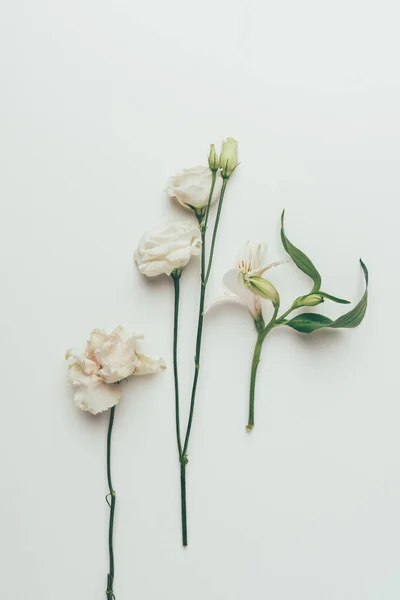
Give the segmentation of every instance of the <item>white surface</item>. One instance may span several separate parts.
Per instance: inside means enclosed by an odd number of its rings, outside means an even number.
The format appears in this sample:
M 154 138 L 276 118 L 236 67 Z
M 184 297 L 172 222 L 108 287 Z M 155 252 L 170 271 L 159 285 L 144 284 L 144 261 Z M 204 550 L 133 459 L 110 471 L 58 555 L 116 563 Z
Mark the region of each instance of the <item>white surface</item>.
M 400 464 L 398 354 L 400 122 L 398 2 L 353 0 L 260 2 L 171 0 L 167 2 L 17 0 L 3 4 L 1 23 L 1 217 L 2 286 L 1 539 L 2 595 L 17 600 L 103 599 L 107 574 L 105 447 L 107 417 L 93 418 L 77 410 L 65 381 L 64 351 L 71 346 L 82 347 L 91 328 L 121 324 L 146 333 L 146 351 L 163 354 L 171 368 L 163 375 L 127 383 L 116 417 L 113 456 L 114 485 L 117 491 L 115 598 L 218 600 L 397 600 L 400 596 Z M 245 433 L 249 371 L 255 335 L 250 317 L 238 307 L 215 310 L 205 323 L 202 367 L 188 469 L 189 549 L 180 548 L 179 488 L 174 429 L 171 341 L 173 291 L 169 280 L 144 281 L 131 264 L 132 252 L 144 229 L 165 213 L 183 214 L 162 195 L 166 179 L 175 169 L 201 162 L 210 143 L 230 134 L 239 139 L 242 164 L 229 185 L 208 298 L 220 294 L 220 279 L 247 237 L 269 241 L 271 261 L 285 256 L 279 240 L 279 215 L 286 206 L 288 235 L 317 262 L 328 291 L 357 301 L 364 287 L 358 257 L 363 257 L 371 272 L 370 306 L 364 324 L 357 330 L 303 337 L 287 330 L 275 331 L 264 347 L 257 388 L 256 427 L 251 437 Z M 181 395 L 186 406 L 191 381 L 197 301 L 197 264 L 184 273 L 181 324 Z M 308 279 L 290 265 L 273 273 L 285 301 L 308 290 Z M 325 305 L 324 309 L 338 315 L 337 307 Z

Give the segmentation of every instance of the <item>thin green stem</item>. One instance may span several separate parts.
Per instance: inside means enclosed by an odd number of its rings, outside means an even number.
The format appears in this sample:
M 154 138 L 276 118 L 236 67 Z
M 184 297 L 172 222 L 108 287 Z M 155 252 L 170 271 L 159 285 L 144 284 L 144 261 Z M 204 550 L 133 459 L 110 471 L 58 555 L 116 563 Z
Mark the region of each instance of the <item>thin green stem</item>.
M 182 456 L 180 464 L 180 470 L 181 492 L 181 511 L 182 533 L 182 544 L 185 548 L 188 542 L 187 539 L 187 520 L 186 497 L 186 460 Z
M 204 219 L 204 225 L 203 223 L 204 231 L 206 231 L 208 222 L 209 215 L 211 204 L 213 194 L 215 186 L 217 174 L 217 171 L 212 171 L 212 179 L 208 202 Z
M 179 458 L 181 458 L 182 450 L 180 428 L 180 419 L 179 396 L 178 362 L 177 356 L 178 334 L 179 305 L 180 293 L 180 283 L 181 271 L 176 271 L 171 274 L 174 284 L 174 324 L 173 347 L 173 365 L 174 375 L 175 397 L 175 408 L 176 430 L 177 443 Z
M 251 431 L 254 427 L 255 401 L 255 389 L 257 372 L 263 343 L 266 337 L 275 325 L 276 319 L 279 309 L 279 305 L 274 306 L 274 312 L 270 321 L 266 327 L 259 331 L 253 355 L 250 382 L 250 389 L 249 408 L 248 423 L 246 427 L 246 431 Z
M 223 181 L 220 197 L 217 212 L 213 233 L 210 251 L 210 253 L 207 270 L 205 277 L 203 279 L 204 283 L 207 284 L 210 275 L 214 253 L 217 234 L 222 207 L 226 188 L 228 182 L 228 178 L 224 178 Z
M 113 533 L 114 525 L 116 494 L 112 486 L 111 469 L 111 441 L 115 410 L 115 406 L 110 409 L 110 415 L 107 439 L 107 476 L 110 501 L 108 501 L 110 508 L 109 531 L 108 543 L 109 549 L 109 572 L 107 576 L 107 587 L 106 594 L 108 600 L 114 600 L 115 598 L 113 591 L 114 577 L 115 572 L 114 567 Z
M 295 310 L 296 307 L 293 306 L 291 307 L 277 319 L 275 324 L 278 325 L 282 324 L 281 322 L 294 310 Z
M 191 396 L 189 416 L 186 431 L 183 447 L 180 455 L 181 473 L 181 495 L 182 517 L 182 533 L 183 545 L 187 546 L 187 520 L 186 497 L 186 475 L 187 453 L 193 420 L 196 395 L 199 374 L 204 312 L 205 299 L 207 282 L 210 274 L 212 263 L 218 227 L 226 187 L 228 179 L 224 179 L 219 200 L 215 224 L 214 225 L 210 255 L 207 269 L 206 266 L 206 232 L 212 197 L 214 189 L 217 173 L 213 172 L 212 180 L 208 202 L 205 214 L 202 218 L 198 214 L 201 236 L 202 247 L 201 254 L 201 284 L 199 308 L 195 355 L 195 368 Z
M 175 387 L 175 409 L 176 431 L 177 444 L 180 464 L 181 498 L 181 511 L 182 533 L 182 542 L 183 546 L 187 546 L 187 525 L 186 502 L 186 483 L 185 462 L 182 453 L 182 448 L 180 428 L 179 384 L 178 373 L 178 361 L 177 356 L 178 334 L 179 305 L 180 291 L 180 284 L 181 270 L 176 270 L 171 275 L 174 282 L 174 329 L 173 352 L 174 383 Z

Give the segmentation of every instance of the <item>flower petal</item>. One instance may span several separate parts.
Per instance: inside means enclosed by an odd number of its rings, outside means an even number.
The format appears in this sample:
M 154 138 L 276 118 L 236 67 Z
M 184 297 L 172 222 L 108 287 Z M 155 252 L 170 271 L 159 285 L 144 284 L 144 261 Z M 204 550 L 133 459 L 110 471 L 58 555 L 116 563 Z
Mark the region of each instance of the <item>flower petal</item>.
M 243 285 L 243 274 L 240 268 L 236 268 L 228 271 L 224 276 L 223 281 L 225 286 L 230 292 L 239 297 L 240 301 L 247 307 L 255 318 L 261 314 L 261 309 L 259 301 L 257 301 L 255 296 Z
M 285 260 L 281 261 L 277 261 L 253 270 L 253 271 L 249 272 L 249 276 L 259 276 L 259 277 L 268 270 L 275 267 L 280 266 L 280 265 L 289 263 L 291 261 Z
M 160 357 L 152 358 L 144 354 L 138 353 L 137 354 L 139 361 L 133 374 L 135 376 L 151 374 L 162 371 L 166 369 L 166 365 L 164 360 Z
M 114 406 L 118 403 L 122 393 L 118 386 L 106 384 L 99 378 L 98 381 L 92 383 L 86 386 L 84 385 L 77 387 L 74 398 L 77 407 L 94 415 L 105 411 Z

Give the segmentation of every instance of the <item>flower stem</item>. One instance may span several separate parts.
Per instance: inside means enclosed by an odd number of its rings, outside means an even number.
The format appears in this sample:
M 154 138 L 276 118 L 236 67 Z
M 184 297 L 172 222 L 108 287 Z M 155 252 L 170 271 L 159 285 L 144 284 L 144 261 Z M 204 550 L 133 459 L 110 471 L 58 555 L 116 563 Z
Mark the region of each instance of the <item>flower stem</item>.
M 214 225 L 210 254 L 207 268 L 206 266 L 206 252 L 205 248 L 206 232 L 212 196 L 215 184 L 216 176 L 216 171 L 213 175 L 207 208 L 203 217 L 198 216 L 200 226 L 202 246 L 201 255 L 201 284 L 199 308 L 195 355 L 195 368 L 192 389 L 189 415 L 183 447 L 180 454 L 181 476 L 181 496 L 182 518 L 182 534 L 183 546 L 187 546 L 187 520 L 186 497 L 186 466 L 188 461 L 187 454 L 193 419 L 197 386 L 199 374 L 202 334 L 203 328 L 204 308 L 207 282 L 210 274 L 212 263 L 218 227 L 223 201 L 228 179 L 224 179 L 219 200 L 215 224 Z
M 214 227 L 212 239 L 209 259 L 206 276 L 203 279 L 204 283 L 207 284 L 210 275 L 212 264 L 215 246 L 216 239 L 219 223 L 225 192 L 228 181 L 228 178 L 224 178 L 223 181 L 220 197 L 217 212 L 216 219 Z
M 260 330 L 256 323 L 257 330 L 259 331 L 253 355 L 250 382 L 250 390 L 249 409 L 248 422 L 246 429 L 249 433 L 254 427 L 255 399 L 255 389 L 257 372 L 263 343 L 266 337 L 275 325 L 277 316 L 279 309 L 279 303 L 274 308 L 274 312 L 270 321 L 266 327 Z
M 254 415 L 255 393 L 255 387 L 257 371 L 260 360 L 262 346 L 264 339 L 261 332 L 257 335 L 257 340 L 253 354 L 252 365 L 250 383 L 250 395 L 249 408 L 248 423 L 246 427 L 246 431 L 251 431 L 254 426 Z
M 181 458 L 180 467 L 181 496 L 181 511 L 182 533 L 182 544 L 185 548 L 187 545 L 187 521 L 186 498 L 186 462 L 184 458 Z
M 201 262 L 201 286 L 199 310 L 196 344 L 195 363 L 195 370 L 192 388 L 191 400 L 189 416 L 184 445 L 183 450 L 183 457 L 187 452 L 190 436 L 193 418 L 198 378 L 200 366 L 200 359 L 204 312 L 206 288 L 212 265 L 217 232 L 224 197 L 228 179 L 224 179 L 221 191 L 213 233 L 210 254 L 206 272 L 205 245 L 205 237 L 206 233 L 203 227 L 201 230 L 202 249 Z
M 107 439 L 107 476 L 109 491 L 107 498 L 107 501 L 110 507 L 109 532 L 108 544 L 109 546 L 109 572 L 107 576 L 107 591 L 106 589 L 107 600 L 114 600 L 115 598 L 113 591 L 114 575 L 114 559 L 113 540 L 114 518 L 115 512 L 116 494 L 112 486 L 111 471 L 111 440 L 115 411 L 115 406 L 110 409 L 110 415 Z M 108 499 L 110 496 L 110 502 Z
M 176 431 L 177 443 L 179 458 L 181 458 L 182 452 L 180 428 L 179 390 L 178 367 L 177 351 L 178 339 L 179 300 L 180 296 L 180 284 L 181 270 L 176 270 L 171 274 L 174 284 L 174 323 L 173 346 L 173 365 L 174 375 L 175 397 L 175 409 Z
M 178 338 L 179 305 L 180 291 L 180 284 L 181 270 L 174 270 L 171 275 L 174 282 L 174 326 L 173 349 L 173 363 L 174 375 L 175 397 L 175 409 L 176 433 L 178 452 L 180 464 L 181 498 L 181 511 L 182 533 L 182 542 L 183 546 L 187 546 L 187 527 L 186 504 L 186 477 L 185 468 L 186 464 L 183 458 L 182 449 L 180 427 L 179 385 L 177 352 Z

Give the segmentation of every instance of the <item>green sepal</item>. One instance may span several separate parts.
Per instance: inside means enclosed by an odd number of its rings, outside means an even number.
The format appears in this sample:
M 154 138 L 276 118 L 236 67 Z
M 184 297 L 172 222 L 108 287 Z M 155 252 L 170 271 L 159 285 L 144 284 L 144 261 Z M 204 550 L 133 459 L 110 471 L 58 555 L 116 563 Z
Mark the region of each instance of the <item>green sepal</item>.
M 362 321 L 366 312 L 368 300 L 368 271 L 366 266 L 360 258 L 360 263 L 364 273 L 366 288 L 364 293 L 358 304 L 350 311 L 341 316 L 334 321 L 323 315 L 312 313 L 305 313 L 298 315 L 292 319 L 286 321 L 284 324 L 302 333 L 311 333 L 317 329 L 326 328 L 356 328 Z
M 319 292 L 321 285 L 321 276 L 311 260 L 300 250 L 289 241 L 285 234 L 284 225 L 284 218 L 285 210 L 283 210 L 281 217 L 281 237 L 282 243 L 286 251 L 300 270 L 309 276 L 313 280 L 314 284 L 311 293 Z

